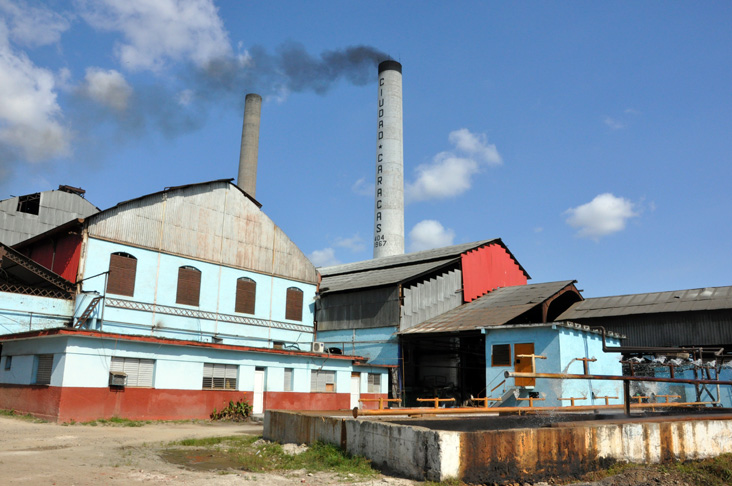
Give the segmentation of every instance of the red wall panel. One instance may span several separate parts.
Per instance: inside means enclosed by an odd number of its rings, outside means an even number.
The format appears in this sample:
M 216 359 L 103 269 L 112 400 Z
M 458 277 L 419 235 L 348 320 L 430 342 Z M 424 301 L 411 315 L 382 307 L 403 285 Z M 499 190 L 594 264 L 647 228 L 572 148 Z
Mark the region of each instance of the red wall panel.
M 47 239 L 34 244 L 31 247 L 23 249 L 23 253 L 36 262 L 58 274 L 67 280 L 72 282 L 76 282 L 78 268 L 80 259 L 82 238 L 77 234 L 67 234 L 60 236 L 56 236 L 53 240 Z
M 140 420 L 208 419 L 214 408 L 220 410 L 226 407 L 231 399 L 235 401 L 245 398 L 251 405 L 253 398 L 252 392 L 220 390 L 168 390 L 144 388 L 105 388 L 55 387 L 19 385 L 1 385 L 0 390 L 0 408 L 28 413 L 50 420 L 83 422 L 103 418 L 117 417 Z M 350 398 L 349 393 L 318 393 L 264 392 L 264 409 L 307 410 L 349 410 Z M 369 394 L 368 398 L 380 396 L 375 394 Z
M 499 287 L 522 285 L 527 284 L 527 276 L 516 261 L 502 245 L 495 243 L 470 251 L 462 255 L 462 270 L 464 301 L 469 302 Z

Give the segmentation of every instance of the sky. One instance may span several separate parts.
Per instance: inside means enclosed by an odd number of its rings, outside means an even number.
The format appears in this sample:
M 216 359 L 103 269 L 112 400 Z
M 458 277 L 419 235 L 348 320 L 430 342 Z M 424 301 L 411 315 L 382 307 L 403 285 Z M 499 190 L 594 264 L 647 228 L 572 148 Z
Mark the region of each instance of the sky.
M 251 91 L 263 95 L 256 197 L 265 213 L 319 266 L 372 258 L 376 142 L 377 62 L 389 58 L 403 65 L 405 248 L 412 251 L 500 237 L 535 282 L 576 279 L 585 297 L 732 285 L 732 7 L 732 2 L 516 2 L 320 1 L 316 2 L 179 0 L 92 0 L 35 2 L 0 0 L 0 199 L 57 188 L 61 184 L 85 188 L 87 199 L 100 208 L 174 186 L 237 176 L 244 96 Z

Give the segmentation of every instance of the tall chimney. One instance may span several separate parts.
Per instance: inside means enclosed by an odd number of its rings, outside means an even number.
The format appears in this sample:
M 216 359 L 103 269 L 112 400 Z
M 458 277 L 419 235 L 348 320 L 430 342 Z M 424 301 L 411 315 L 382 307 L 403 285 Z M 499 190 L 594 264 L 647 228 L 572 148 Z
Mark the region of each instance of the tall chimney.
M 244 116 L 241 141 L 240 158 L 237 183 L 240 189 L 249 194 L 252 198 L 256 198 L 256 181 L 258 157 L 258 148 L 262 98 L 257 94 L 250 93 L 246 95 L 245 101 Z
M 374 258 L 404 254 L 404 195 L 403 172 L 403 132 L 402 109 L 402 67 L 400 63 L 392 60 L 380 62 L 378 69 L 379 76 L 378 97 L 376 176 L 375 193 L 374 252 Z

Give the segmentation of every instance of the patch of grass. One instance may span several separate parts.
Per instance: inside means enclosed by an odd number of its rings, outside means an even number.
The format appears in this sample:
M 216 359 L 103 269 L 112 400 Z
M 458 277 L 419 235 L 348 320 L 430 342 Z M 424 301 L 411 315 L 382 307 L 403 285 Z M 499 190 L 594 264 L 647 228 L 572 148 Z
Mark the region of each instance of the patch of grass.
M 428 481 L 424 482 L 424 486 L 463 486 L 467 483 L 464 483 L 460 480 L 456 478 L 452 478 L 439 482 Z
M 729 485 L 732 481 L 732 454 L 727 453 L 714 458 L 697 461 L 692 461 L 673 464 L 667 467 L 676 471 L 687 477 L 691 484 L 702 484 L 710 486 L 718 486 Z
M 108 419 L 98 419 L 90 421 L 84 422 L 74 422 L 74 424 L 92 426 L 97 426 L 99 425 L 108 426 L 139 427 L 153 423 L 153 421 L 146 420 L 148 421 L 133 420 L 125 418 L 117 417 L 112 417 Z
M 32 414 L 20 412 L 13 410 L 0 409 L 0 416 L 4 416 L 16 418 L 33 422 L 38 423 L 44 423 L 47 421 L 40 418 L 33 416 Z
M 280 444 L 260 441 L 261 437 L 253 436 L 238 436 L 234 437 L 214 437 L 199 439 L 188 439 L 172 443 L 173 446 L 188 446 L 197 448 L 188 455 L 171 454 L 167 457 L 176 457 L 176 462 L 184 463 L 186 456 L 200 468 L 200 457 L 210 457 L 211 469 L 219 469 L 225 467 L 252 472 L 265 472 L 299 470 L 310 472 L 326 471 L 339 474 L 345 479 L 355 477 L 363 478 L 376 476 L 377 472 L 371 466 L 370 461 L 362 457 L 350 455 L 333 445 L 320 442 L 313 444 L 306 451 L 296 455 L 286 454 Z

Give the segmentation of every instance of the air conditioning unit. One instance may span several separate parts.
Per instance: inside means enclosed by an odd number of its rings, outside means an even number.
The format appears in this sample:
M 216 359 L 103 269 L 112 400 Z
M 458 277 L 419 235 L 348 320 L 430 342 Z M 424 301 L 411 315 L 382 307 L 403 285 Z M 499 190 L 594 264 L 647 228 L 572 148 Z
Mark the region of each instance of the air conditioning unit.
M 122 387 L 126 386 L 127 374 L 123 372 L 111 371 L 109 377 L 109 386 Z
M 317 353 L 324 353 L 325 351 L 325 344 L 322 342 L 313 342 L 312 345 L 312 352 Z

